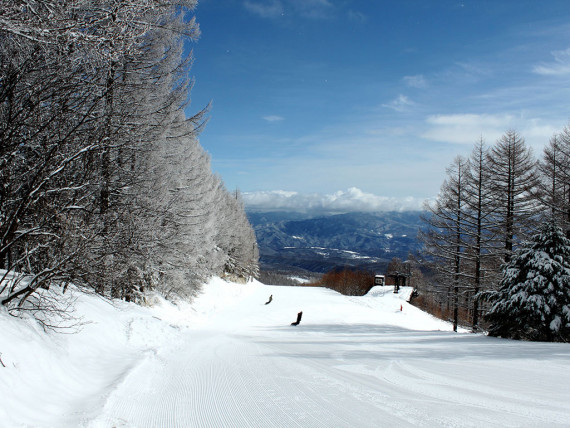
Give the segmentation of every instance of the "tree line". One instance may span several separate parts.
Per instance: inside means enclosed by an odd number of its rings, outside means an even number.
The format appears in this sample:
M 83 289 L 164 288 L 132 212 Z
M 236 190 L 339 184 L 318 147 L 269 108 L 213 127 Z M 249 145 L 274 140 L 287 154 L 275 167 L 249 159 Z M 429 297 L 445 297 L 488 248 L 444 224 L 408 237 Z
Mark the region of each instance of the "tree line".
M 424 245 L 423 263 L 429 266 L 436 275 L 431 285 L 424 290 L 453 321 L 455 331 L 460 320 L 469 323 L 474 331 L 478 330 L 488 306 L 484 298 L 485 292 L 496 290 L 502 276 L 501 268 L 508 264 L 518 249 L 535 234 L 545 222 L 552 222 L 570 235 L 570 128 L 566 127 L 559 133 L 554 135 L 545 149 L 541 159 L 537 160 L 521 135 L 514 130 L 506 131 L 493 146 L 489 147 L 481 140 L 475 144 L 469 157 L 458 156 L 447 169 L 447 176 L 436 199 L 426 203 L 423 219 L 425 226 L 419 235 Z
M 189 74 L 191 64 L 190 43 L 199 36 L 199 27 L 192 16 L 196 0 L 5 0 L 0 21 L 0 302 L 11 311 L 42 308 L 41 288 L 72 283 L 111 298 L 140 301 L 149 289 L 171 298 L 192 296 L 199 284 L 212 275 L 229 275 L 240 279 L 258 275 L 258 256 L 255 235 L 246 217 L 239 193 L 227 192 L 221 179 L 212 173 L 209 158 L 196 139 L 206 121 L 208 106 L 188 118 L 185 114 L 193 82 Z
M 326 287 L 348 296 L 361 296 L 366 294 L 374 284 L 374 274 L 365 270 L 355 269 L 344 267 L 330 270 L 324 274 L 319 281 L 312 285 Z

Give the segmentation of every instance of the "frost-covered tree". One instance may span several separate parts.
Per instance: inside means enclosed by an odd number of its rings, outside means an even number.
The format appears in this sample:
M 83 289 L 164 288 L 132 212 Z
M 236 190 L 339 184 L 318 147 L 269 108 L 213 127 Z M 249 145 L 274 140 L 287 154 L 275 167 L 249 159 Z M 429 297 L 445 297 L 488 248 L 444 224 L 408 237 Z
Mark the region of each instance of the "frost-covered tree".
M 220 224 L 216 240 L 218 246 L 226 256 L 225 262 L 223 268 L 223 275 L 242 280 L 247 280 L 258 276 L 258 251 L 255 234 L 245 213 L 241 196 L 237 190 L 232 193 L 228 192 L 225 188 L 221 187 L 222 200 L 219 206 Z
M 64 11 L 57 2 L 52 9 L 46 6 L 49 2 L 32 2 L 25 8 L 21 2 L 8 1 L 2 4 L 2 17 L 0 25 L 0 267 L 9 272 L 28 274 L 22 283 L 13 283 L 3 293 L 1 301 L 3 305 L 20 305 L 40 287 L 47 287 L 54 278 L 60 281 L 68 281 L 73 271 L 73 262 L 81 257 L 84 246 L 90 235 L 76 215 L 83 208 L 88 189 L 83 161 L 97 149 L 97 144 L 92 137 L 96 129 L 92 114 L 101 100 L 89 79 L 88 61 L 73 48 L 73 42 L 62 33 L 45 29 L 43 25 L 51 26 Z
M 165 163 L 181 156 L 186 149 L 173 143 L 183 137 L 189 139 L 194 146 L 203 112 L 187 120 L 181 112 L 187 105 L 191 83 L 188 74 L 191 57 L 184 57 L 185 34 L 195 34 L 195 24 L 186 18 L 186 10 L 173 6 L 168 8 L 166 3 L 155 9 L 146 10 L 140 18 L 150 24 L 144 33 L 138 36 L 136 48 L 118 57 L 103 62 L 100 75 L 105 77 L 98 82 L 103 94 L 102 107 L 97 111 L 100 115 L 99 149 L 96 153 L 90 178 L 95 195 L 91 202 L 89 223 L 95 234 L 84 268 L 89 272 L 88 281 L 98 292 L 130 300 L 156 283 L 151 254 L 160 254 L 150 250 L 170 234 L 165 228 L 172 223 L 164 222 L 162 238 L 157 240 L 155 219 L 160 218 L 163 207 L 159 203 L 161 196 L 168 188 L 165 182 L 157 179 L 156 168 L 165 169 Z M 180 153 L 169 159 L 156 156 L 156 152 L 163 154 L 162 146 L 174 146 Z
M 489 331 L 490 335 L 516 339 L 547 341 L 570 341 L 570 241 L 565 236 L 563 232 L 552 220 L 544 224 L 540 233 L 536 234 L 531 241 L 521 246 L 503 268 L 503 276 L 498 290 L 489 292 L 485 295 L 492 305 L 486 317 L 491 324 Z
M 209 277 L 218 273 L 216 269 L 218 253 L 214 239 L 218 225 L 216 213 L 218 206 L 216 200 L 217 178 L 211 173 L 209 157 L 192 135 L 181 135 L 168 139 L 167 144 L 162 144 L 156 154 L 156 165 L 153 171 L 153 184 L 149 191 L 151 202 L 157 211 L 154 228 L 150 234 L 157 244 L 149 250 L 153 275 L 157 278 L 157 288 L 163 294 L 171 298 L 192 296 L 199 284 Z
M 5 0 L 0 13 L 0 267 L 8 277 L 25 279 L 2 283 L 0 303 L 16 310 L 39 289 L 64 281 L 91 288 L 106 296 L 130 300 L 142 297 L 150 287 L 167 296 L 190 296 L 198 284 L 213 275 L 222 275 L 227 263 L 246 273 L 250 267 L 246 254 L 255 258 L 255 238 L 248 235 L 242 206 L 231 202 L 219 178 L 211 173 L 209 158 L 196 139 L 204 122 L 205 109 L 190 117 L 185 116 L 192 84 L 189 74 L 192 56 L 187 53 L 187 43 L 198 35 L 198 26 L 191 16 L 196 0 Z

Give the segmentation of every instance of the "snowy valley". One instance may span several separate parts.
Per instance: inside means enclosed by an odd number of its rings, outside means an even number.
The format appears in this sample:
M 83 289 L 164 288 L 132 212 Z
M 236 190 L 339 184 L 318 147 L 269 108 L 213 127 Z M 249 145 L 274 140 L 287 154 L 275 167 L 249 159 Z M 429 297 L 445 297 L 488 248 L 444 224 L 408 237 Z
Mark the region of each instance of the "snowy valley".
M 567 2 L 460 2 L 355 2 L 320 0 L 175 1 L 7 0 L 0 8 L 0 428 L 165 428 L 570 427 L 570 127 L 565 90 L 570 84 Z
M 417 238 L 418 231 L 422 224 L 420 211 L 362 213 L 352 212 L 341 214 L 323 213 L 314 215 L 297 212 L 262 212 L 248 211 L 247 216 L 255 232 L 259 249 L 261 270 L 284 271 L 302 271 L 324 273 L 340 266 L 348 266 L 369 271 L 383 272 L 391 259 L 397 257 L 405 260 L 410 253 L 416 253 L 421 245 Z
M 347 297 L 325 288 L 269 286 L 256 282 L 240 285 L 213 279 L 193 301 L 176 306 L 157 297 L 150 308 L 115 300 L 112 304 L 94 295 L 76 294 L 76 315 L 81 317 L 82 326 L 76 334 L 45 333 L 34 320 L 13 318 L 2 308 L 0 339 L 0 425 L 8 427 L 305 427 L 545 427 L 568 426 L 570 410 L 567 394 L 570 381 L 570 347 L 566 344 L 510 341 L 464 332 L 452 333 L 450 324 L 434 318 L 407 303 L 410 288 L 394 295 L 392 287 L 375 287 L 364 297 Z M 299 311 L 304 311 L 300 325 L 290 326 Z

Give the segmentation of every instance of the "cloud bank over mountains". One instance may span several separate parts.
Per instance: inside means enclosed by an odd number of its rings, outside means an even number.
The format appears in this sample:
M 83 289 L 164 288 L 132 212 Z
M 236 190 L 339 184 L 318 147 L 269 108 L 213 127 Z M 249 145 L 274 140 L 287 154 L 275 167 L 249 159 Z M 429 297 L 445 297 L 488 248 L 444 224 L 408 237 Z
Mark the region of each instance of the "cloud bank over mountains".
M 364 192 L 354 186 L 345 191 L 340 191 L 330 194 L 303 194 L 298 192 L 278 190 L 272 191 L 244 192 L 242 196 L 246 210 L 262 212 L 267 211 L 286 211 L 318 214 L 325 213 L 369 212 L 392 211 L 408 211 L 421 210 L 424 200 L 412 197 L 397 198 L 380 196 Z

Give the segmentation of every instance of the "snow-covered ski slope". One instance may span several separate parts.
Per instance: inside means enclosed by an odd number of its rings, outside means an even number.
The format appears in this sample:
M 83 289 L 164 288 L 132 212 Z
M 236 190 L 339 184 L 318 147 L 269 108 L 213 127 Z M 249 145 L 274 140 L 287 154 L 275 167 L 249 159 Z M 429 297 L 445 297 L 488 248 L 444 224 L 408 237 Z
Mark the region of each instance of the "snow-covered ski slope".
M 114 307 L 92 296 L 80 296 L 77 306 L 86 323 L 80 333 L 69 335 L 44 334 L 32 322 L 14 319 L 0 311 L 0 357 L 6 367 L 0 366 L 0 426 L 13 427 L 337 427 L 570 427 L 570 344 L 514 342 L 461 332 L 453 333 L 449 324 L 435 319 L 406 303 L 409 288 L 395 295 L 391 287 L 375 288 L 365 297 L 347 297 L 323 288 L 267 286 L 257 283 L 236 285 L 213 279 L 193 304 L 176 307 L 162 301 L 151 309 L 124 303 Z M 300 326 L 291 326 L 299 311 L 304 311 Z M 273 302 L 265 304 L 271 294 Z

